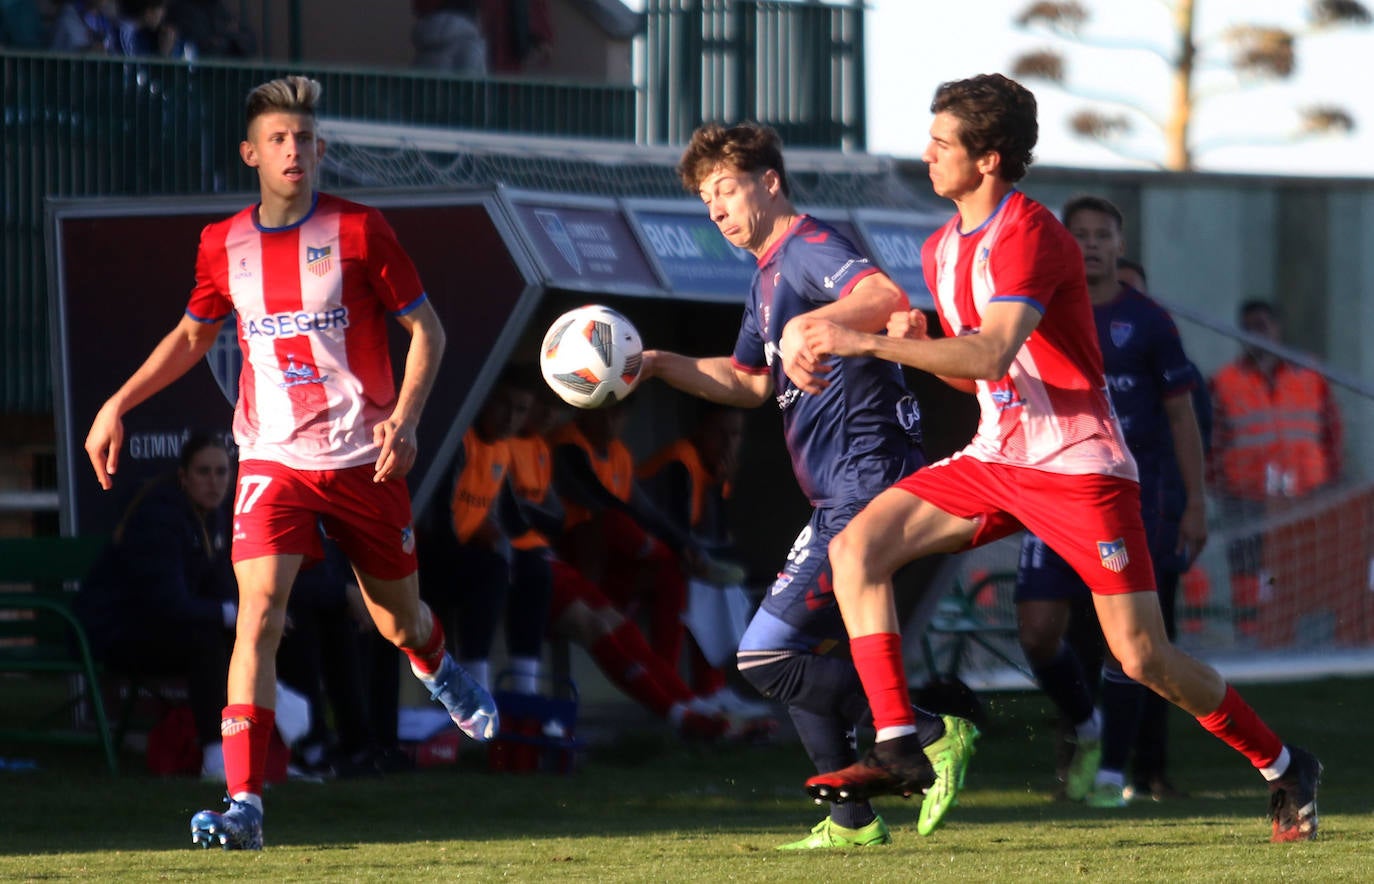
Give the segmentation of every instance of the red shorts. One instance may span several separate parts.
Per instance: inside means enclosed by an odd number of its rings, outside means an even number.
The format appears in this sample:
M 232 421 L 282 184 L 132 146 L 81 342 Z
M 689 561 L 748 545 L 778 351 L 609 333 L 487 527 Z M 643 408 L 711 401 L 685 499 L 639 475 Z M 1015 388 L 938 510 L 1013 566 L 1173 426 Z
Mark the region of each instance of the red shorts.
M 1131 480 L 1095 474 L 1058 474 L 1031 468 L 984 462 L 971 457 L 959 455 L 918 470 L 894 485 L 953 515 L 980 522 L 970 546 L 978 546 L 1027 528 L 1063 558 L 1095 594 L 1112 594 L 1154 590 L 1156 585 L 1140 508 L 1139 484 Z
M 404 481 L 373 482 L 374 468 L 371 464 L 339 470 L 301 471 L 270 461 L 244 460 L 239 466 L 233 518 L 232 560 L 236 562 L 266 556 L 301 554 L 310 562 L 323 558 L 320 524 L 360 572 L 383 580 L 406 578 L 417 569 L 409 491 Z

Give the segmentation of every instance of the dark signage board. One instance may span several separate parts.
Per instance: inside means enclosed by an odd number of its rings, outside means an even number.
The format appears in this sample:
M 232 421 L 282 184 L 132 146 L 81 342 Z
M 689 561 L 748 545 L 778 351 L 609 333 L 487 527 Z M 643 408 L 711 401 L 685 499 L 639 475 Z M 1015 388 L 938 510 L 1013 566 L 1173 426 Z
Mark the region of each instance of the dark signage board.
M 656 262 L 674 294 L 705 300 L 742 304 L 749 291 L 758 262 L 749 251 L 734 246 L 724 238 L 699 201 L 684 200 L 678 202 L 628 203 L 629 214 L 649 254 Z
M 125 441 L 113 492 L 101 491 L 83 449 L 85 436 L 98 408 L 181 320 L 193 282 L 197 246 L 203 225 L 231 215 L 251 200 L 251 196 L 128 201 L 76 200 L 54 203 L 50 210 L 54 283 L 52 327 L 63 531 L 67 533 L 109 533 L 130 498 L 146 480 L 174 469 L 181 442 L 194 430 L 230 432 L 240 359 L 233 319 L 227 321 L 203 368 L 198 367 L 125 415 Z M 459 423 L 470 421 L 489 379 L 488 361 L 512 344 L 539 295 L 532 265 L 492 192 L 446 195 L 445 201 L 396 195 L 362 199 L 381 208 L 414 261 L 448 335 L 445 356 L 418 431 L 419 459 L 408 480 L 413 493 L 419 483 L 435 484 L 428 472 Z M 392 322 L 391 353 L 396 383 L 400 382 L 408 335 Z
M 871 210 L 857 210 L 854 216 L 873 259 L 907 292 L 913 306 L 925 310 L 934 310 L 934 299 L 926 284 L 922 267 L 921 249 L 926 239 L 948 220 L 947 215 Z
M 662 295 L 664 287 L 647 258 L 618 203 L 613 200 L 511 191 L 508 195 L 512 213 L 533 250 L 548 283 L 559 288 L 609 294 Z

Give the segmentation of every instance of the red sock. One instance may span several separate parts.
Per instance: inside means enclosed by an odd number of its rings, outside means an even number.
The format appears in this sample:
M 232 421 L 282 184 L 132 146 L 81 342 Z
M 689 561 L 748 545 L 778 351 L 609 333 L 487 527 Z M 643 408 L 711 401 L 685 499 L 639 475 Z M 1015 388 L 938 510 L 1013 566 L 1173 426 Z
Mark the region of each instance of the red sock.
M 431 676 L 439 670 L 445 655 L 445 634 L 441 624 L 437 617 L 432 617 L 432 632 L 428 640 L 419 649 L 401 648 L 409 658 L 414 669 L 426 676 Z
M 1256 769 L 1271 767 L 1283 750 L 1283 743 L 1229 683 L 1223 699 L 1217 710 L 1208 715 L 1197 718 L 1199 723 L 1208 731 L 1245 756 Z
M 588 649 L 600 668 L 617 687 L 658 716 L 665 717 L 676 702 L 685 702 L 691 699 L 691 693 L 677 678 L 678 686 L 665 681 L 663 674 L 664 666 L 643 641 L 634 625 L 626 622 L 600 638 Z
M 270 739 L 275 725 L 275 710 L 248 704 L 232 704 L 225 707 L 222 712 L 221 730 L 227 788 L 231 797 L 246 792 L 260 797 L 262 793 Z
M 851 653 L 870 705 L 875 729 L 915 724 L 915 714 L 910 697 L 904 669 L 900 634 L 895 633 L 876 633 L 851 639 Z

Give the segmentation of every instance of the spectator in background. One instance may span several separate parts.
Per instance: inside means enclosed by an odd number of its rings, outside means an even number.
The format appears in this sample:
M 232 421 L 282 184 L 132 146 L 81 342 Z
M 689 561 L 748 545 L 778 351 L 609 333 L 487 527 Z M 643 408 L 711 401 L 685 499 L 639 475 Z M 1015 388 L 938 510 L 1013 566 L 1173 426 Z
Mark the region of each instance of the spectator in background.
M 551 59 L 554 40 L 552 17 L 546 0 L 480 0 L 480 17 L 487 48 L 487 70 L 494 74 L 516 74 L 547 67 Z
M 457 544 L 448 585 L 432 588 L 431 603 L 444 619 L 446 629 L 457 638 L 459 663 L 481 684 L 489 689 L 493 682 L 489 661 L 498 624 L 504 619 L 508 664 L 526 693 L 534 693 L 543 653 L 543 637 L 548 621 L 549 581 L 530 580 L 518 588 L 512 586 L 512 561 L 511 530 L 502 523 L 513 503 L 500 504 L 501 498 L 509 496 L 507 477 L 511 458 L 508 441 L 526 422 L 534 394 L 503 375 L 496 383 L 464 437 L 456 459 L 454 484 L 449 507 L 450 525 Z
M 39 49 L 45 46 L 42 17 L 35 0 L 0 0 L 0 46 L 19 49 Z
M 71 0 L 62 4 L 54 21 L 50 46 L 52 50 L 60 52 L 76 52 L 109 53 L 115 50 L 117 39 L 117 16 L 112 10 L 113 4 L 107 0 Z
M 744 569 L 721 559 L 731 553 L 734 543 L 726 509 L 738 466 L 744 423 L 743 410 L 704 402 L 698 422 L 690 434 L 664 447 L 638 466 L 637 476 L 663 513 L 683 534 L 691 536 L 719 566 L 715 575 L 707 575 L 706 583 L 713 584 L 715 591 L 742 582 Z M 763 717 L 768 711 L 764 705 L 743 699 L 727 685 L 725 672 L 709 662 L 689 630 L 687 643 L 693 690 L 722 711 L 746 717 Z
M 197 58 L 247 58 L 257 54 L 257 40 L 253 32 L 239 22 L 235 15 L 222 0 L 170 0 L 167 6 L 166 23 L 177 32 L 178 44 L 172 52 L 175 56 L 193 60 Z
M 1222 367 L 1211 381 L 1215 426 L 1210 466 L 1212 480 L 1226 524 L 1254 521 L 1270 511 L 1337 481 L 1341 472 L 1342 420 L 1328 382 L 1320 373 L 1284 360 L 1276 352 L 1256 343 L 1245 343 L 1238 359 Z M 1228 549 L 1232 599 L 1242 634 L 1255 634 L 1259 604 L 1264 600 L 1270 578 L 1263 564 L 1260 534 L 1236 540 Z M 1265 301 L 1253 300 L 1243 303 L 1239 312 L 1240 329 L 1267 342 L 1282 343 L 1282 327 L 1277 308 Z
M 580 411 L 550 434 L 554 463 L 554 483 L 566 513 L 564 529 L 558 546 L 560 557 L 594 583 L 631 620 L 642 607 L 646 611 L 652 648 L 675 672 L 679 664 L 686 630 L 681 619 L 687 596 L 687 570 L 701 559 L 701 549 L 658 511 L 635 482 L 633 457 L 620 438 L 627 415 L 623 404 Z
M 487 43 L 478 22 L 478 0 L 412 0 L 412 11 L 416 18 L 412 31 L 412 43 L 416 52 L 414 63 L 416 67 L 482 77 L 487 71 Z
M 652 650 L 636 623 L 626 618 L 593 582 L 556 556 L 550 543 L 561 536 L 565 513 L 553 487 L 553 459 L 544 435 L 554 414 L 540 394 L 547 394 L 536 371 L 517 371 L 512 375 L 531 392 L 532 406 L 524 426 L 507 443 L 511 451 L 509 481 L 517 502 L 516 510 L 527 528 L 516 532 L 513 541 L 516 591 L 532 593 L 538 581 L 547 581 L 551 595 L 548 634 L 580 644 L 613 684 L 658 717 L 667 721 L 679 736 L 693 741 L 746 740 L 769 735 L 776 723 L 757 720 L 735 720 L 696 696 L 673 667 Z
M 166 20 L 167 0 L 119 0 L 119 14 L 116 26 L 116 39 L 113 49 L 114 54 L 126 56 L 170 56 L 178 40 L 176 31 Z
M 149 482 L 132 500 L 113 533 L 112 541 L 83 583 L 75 605 L 89 635 L 94 655 L 111 670 L 133 676 L 185 676 L 196 733 L 203 751 L 202 776 L 223 778 L 220 723 L 237 610 L 237 592 L 229 557 L 228 518 L 223 506 L 230 486 L 231 462 L 221 434 L 194 434 L 183 443 L 176 473 Z

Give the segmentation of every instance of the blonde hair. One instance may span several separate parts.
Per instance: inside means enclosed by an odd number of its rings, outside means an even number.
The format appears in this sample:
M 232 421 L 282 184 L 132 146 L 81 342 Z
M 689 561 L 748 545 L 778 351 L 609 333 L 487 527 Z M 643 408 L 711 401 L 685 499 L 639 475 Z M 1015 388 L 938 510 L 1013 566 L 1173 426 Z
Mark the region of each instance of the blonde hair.
M 246 129 L 258 117 L 266 113 L 281 112 L 303 114 L 313 117 L 322 91 L 322 86 L 318 81 L 308 77 L 294 75 L 269 81 L 254 88 L 249 94 L 246 101 Z

